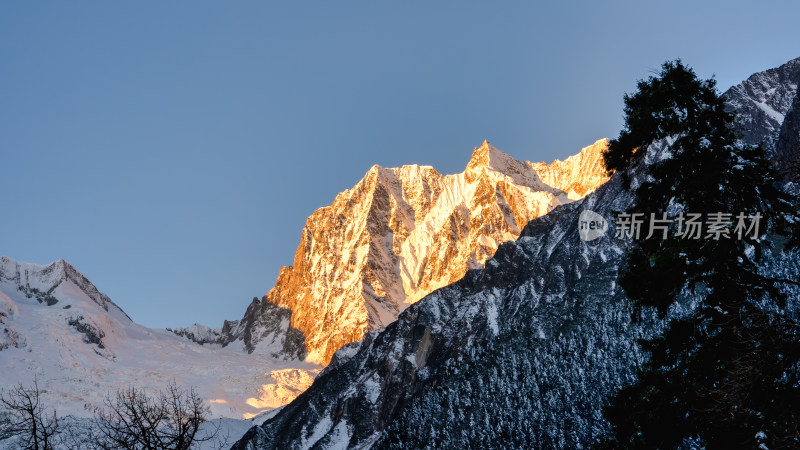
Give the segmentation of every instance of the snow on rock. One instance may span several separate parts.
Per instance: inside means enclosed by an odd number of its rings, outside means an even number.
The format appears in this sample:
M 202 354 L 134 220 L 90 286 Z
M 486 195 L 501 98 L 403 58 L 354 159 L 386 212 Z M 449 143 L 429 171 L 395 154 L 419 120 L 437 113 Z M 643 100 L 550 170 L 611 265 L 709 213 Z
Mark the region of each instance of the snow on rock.
M 433 167 L 412 165 L 395 168 L 372 167 L 358 184 L 336 196 L 331 205 L 317 210 L 309 217 L 303 230 L 293 266 L 281 269 L 276 285 L 265 298 L 265 302 L 291 311 L 290 327 L 303 333 L 308 361 L 327 365 L 336 350 L 349 343 L 361 340 L 366 332 L 383 328 L 394 321 L 403 310 L 429 293 L 461 278 L 470 269 L 481 268 L 503 242 L 516 239 L 527 222 L 590 192 L 608 179 L 602 164 L 602 152 L 608 142 L 601 140 L 564 161 L 556 161 L 551 164 L 522 162 L 502 152 L 486 141 L 475 149 L 465 171 L 454 175 L 440 175 Z
M 262 385 L 258 392 L 258 397 L 251 397 L 246 400 L 247 404 L 261 411 L 278 408 L 290 402 L 308 388 L 312 383 L 319 370 L 310 370 L 290 368 L 284 369 L 274 370 L 269 373 L 269 383 Z M 244 418 L 251 418 L 257 416 L 257 413 L 247 413 Z
M 786 115 L 790 111 L 792 102 L 796 96 L 800 79 L 800 57 L 786 63 L 779 67 L 751 75 L 748 79 L 728 90 L 725 94 L 728 110 L 735 110 L 737 114 L 737 129 L 741 134 L 742 140 L 755 144 L 764 143 L 766 149 L 770 152 L 774 150 L 779 131 Z
M 478 442 L 493 448 L 589 448 L 609 430 L 601 409 L 613 392 L 635 380 L 636 370 L 646 358 L 636 339 L 660 333 L 664 323 L 645 313 L 640 323 L 631 323 L 632 305 L 615 282 L 630 241 L 613 238 L 613 231 L 590 243 L 579 240 L 578 215 L 587 208 L 607 218 L 633 204 L 628 187 L 617 174 L 579 201 L 563 205 L 525 224 L 518 240 L 501 244 L 484 267 L 468 271 L 460 280 L 435 291 L 404 310 L 395 322 L 366 336 L 362 342 L 346 347 L 300 397 L 244 436 L 233 449 L 336 448 L 340 441 L 338 429 L 346 429 L 349 448 L 468 448 Z M 798 137 L 800 121 L 787 124 L 797 90 L 799 59 L 779 68 L 757 74 L 727 93 L 728 105 L 740 114 L 738 124 L 750 124 L 742 138 L 745 144 L 780 143 L 783 135 Z M 475 160 L 473 176 L 501 166 L 516 181 L 526 179 L 525 167 L 509 162 L 486 147 Z M 764 275 L 795 279 L 800 271 L 796 254 L 765 255 Z M 649 177 L 648 165 L 670 156 L 669 140 L 653 144 L 645 161 L 628 172 L 633 187 Z M 679 315 L 697 306 L 689 293 L 672 309 Z M 787 118 L 785 123 L 776 123 L 777 115 L 767 113 L 757 103 L 764 103 Z M 467 191 L 466 184 L 457 185 L 461 192 Z
M 150 329 L 134 323 L 123 311 L 73 267 L 62 260 L 45 266 L 18 262 L 5 256 L 0 258 L 0 353 L 0 388 L 8 388 L 16 384 L 31 385 L 35 377 L 43 391 L 46 404 L 56 408 L 60 415 L 90 416 L 94 408 L 102 405 L 106 395 L 131 386 L 158 389 L 174 379 L 182 388 L 194 387 L 211 408 L 212 416 L 240 419 L 268 411 L 289 402 L 309 385 L 320 369 L 317 365 L 300 361 L 256 356 L 233 347 L 203 346 L 165 330 Z M 204 327 L 194 327 L 197 334 L 209 334 Z

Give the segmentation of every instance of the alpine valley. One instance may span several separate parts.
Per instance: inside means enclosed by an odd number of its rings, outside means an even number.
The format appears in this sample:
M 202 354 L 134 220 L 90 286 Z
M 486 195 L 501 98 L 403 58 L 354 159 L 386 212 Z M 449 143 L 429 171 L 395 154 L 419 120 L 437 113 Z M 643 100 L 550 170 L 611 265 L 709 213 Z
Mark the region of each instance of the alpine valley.
M 211 417 L 222 419 L 234 442 L 250 427 L 264 420 L 266 413 L 287 404 L 305 390 L 338 349 L 390 324 L 409 306 L 435 290 L 462 278 L 468 270 L 482 267 L 503 242 L 516 239 L 529 221 L 582 197 L 608 180 L 601 159 L 607 140 L 600 140 L 566 159 L 549 164 L 520 162 L 485 142 L 475 149 L 464 173 L 443 176 L 429 166 L 372 167 L 354 187 L 335 197 L 333 204 L 313 212 L 302 232 L 293 267 L 283 267 L 274 288 L 261 299 L 254 298 L 241 319 L 229 321 L 214 329 L 201 325 L 166 330 L 150 329 L 134 323 L 125 312 L 68 262 L 61 260 L 44 266 L 0 257 L 0 365 L 4 368 L 0 388 L 39 383 L 45 404 L 64 416 L 89 417 L 115 391 L 133 387 L 164 388 L 170 380 L 183 387 L 194 387 L 211 409 Z
M 608 177 L 601 157 L 609 141 L 601 139 L 562 161 L 531 163 L 515 159 L 485 141 L 474 149 L 464 172 L 445 176 L 428 166 L 373 167 L 353 186 L 307 218 L 292 266 L 282 268 L 274 287 L 263 297 L 253 299 L 240 320 L 225 320 L 218 329 L 200 325 L 162 330 L 141 327 L 73 266 L 62 260 L 43 266 L 0 256 L 0 388 L 39 383 L 45 403 L 61 414 L 85 419 L 114 391 L 132 386 L 163 389 L 170 382 L 196 389 L 228 434 L 236 449 L 289 448 L 473 448 L 586 448 L 609 431 L 601 409 L 611 394 L 635 379 L 636 370 L 647 357 L 635 340 L 659 333 L 664 323 L 653 316 L 633 325 L 631 304 L 615 282 L 629 242 L 615 237 L 613 231 L 592 242 L 580 241 L 577 217 L 587 208 L 608 219 L 632 202 L 623 174 L 634 187 L 648 176 L 648 165 L 669 155 L 669 141 L 659 143 L 638 166 Z M 728 108 L 736 113 L 742 143 L 763 143 L 778 167 L 797 161 L 800 142 L 800 58 L 758 74 L 725 92 Z M 763 273 L 798 278 L 800 257 L 787 251 L 775 251 L 763 260 Z M 694 307 L 690 294 L 673 315 Z M 13 443 L 0 440 L 0 448 L 13 448 Z

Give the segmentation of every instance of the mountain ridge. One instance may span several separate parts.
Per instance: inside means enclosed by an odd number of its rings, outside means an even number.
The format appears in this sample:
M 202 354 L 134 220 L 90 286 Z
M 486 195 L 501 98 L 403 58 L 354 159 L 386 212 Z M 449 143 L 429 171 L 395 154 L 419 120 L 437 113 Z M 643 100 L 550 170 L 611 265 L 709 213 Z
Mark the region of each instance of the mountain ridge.
M 480 442 L 488 448 L 589 448 L 608 428 L 601 409 L 610 394 L 635 380 L 636 369 L 646 358 L 635 340 L 659 333 L 662 323 L 654 317 L 643 317 L 641 325 L 631 324 L 632 306 L 614 281 L 624 261 L 625 241 L 612 238 L 613 230 L 594 242 L 581 242 L 578 231 L 579 212 L 588 209 L 607 217 L 628 207 L 633 199 L 617 173 L 609 181 L 579 201 L 562 206 L 528 223 L 517 240 L 502 244 L 483 269 L 469 270 L 462 280 L 434 292 L 404 311 L 392 325 L 342 349 L 307 391 L 259 427 L 252 428 L 234 449 L 304 448 L 396 448 L 419 447 L 465 448 Z M 776 125 L 758 104 L 764 103 L 785 118 L 792 113 L 793 99 L 751 97 L 744 88 L 730 90 L 725 97 L 732 110 L 745 104 L 738 122 L 751 125 L 742 136 L 743 144 L 763 144 L 773 153 L 783 123 Z M 778 97 L 795 90 L 798 80 L 790 71 L 800 60 L 794 60 L 760 78 L 758 73 L 748 79 L 779 80 L 762 90 Z M 797 255 L 768 254 L 763 269 L 785 279 L 799 276 Z M 655 143 L 640 167 L 628 174 L 634 187 L 648 176 L 646 165 L 669 154 L 668 142 Z M 691 294 L 672 311 L 675 315 L 692 309 Z M 796 136 L 800 128 L 786 131 L 785 135 Z
M 103 407 L 106 396 L 131 386 L 150 389 L 163 388 L 171 378 L 186 388 L 193 387 L 209 406 L 214 417 L 243 419 L 282 406 L 307 387 L 321 367 L 287 358 L 272 358 L 265 360 L 238 347 L 222 348 L 217 345 L 203 346 L 168 331 L 148 328 L 133 322 L 127 314 L 71 264 L 61 259 L 46 265 L 20 262 L 4 255 L 0 260 L 0 366 L 4 367 L 0 388 L 8 389 L 18 384 L 28 387 L 36 379 L 43 392 L 43 401 L 60 413 L 81 417 L 91 416 L 95 407 Z M 281 353 L 283 349 L 281 340 L 265 338 L 262 344 L 263 354 Z M 288 318 L 278 325 L 288 326 Z M 285 332 L 273 333 L 284 337 Z
M 102 293 L 80 272 L 64 259 L 60 259 L 43 266 L 31 263 L 21 263 L 7 256 L 0 256 L 0 279 L 10 280 L 15 279 L 24 293 L 30 298 L 35 297 L 40 303 L 55 301 L 50 295 L 62 282 L 69 280 L 73 282 L 91 299 L 108 312 L 110 304 L 130 320 L 128 315 L 106 295 Z M 44 292 L 38 288 L 46 285 L 50 287 Z M 29 284 L 34 280 L 34 288 Z M 13 265 L 14 271 L 10 270 Z M 13 271 L 14 276 L 10 276 Z M 38 277 L 33 276 L 38 273 Z
M 231 342 L 240 339 L 258 317 L 270 316 L 273 305 L 291 312 L 290 326 L 303 334 L 307 355 L 293 354 L 323 365 L 328 363 L 336 350 L 349 343 L 359 341 L 367 332 L 383 328 L 394 321 L 404 309 L 432 291 L 458 280 L 469 269 L 481 267 L 501 243 L 516 238 L 528 221 L 590 192 L 607 179 L 601 160 L 607 141 L 603 138 L 563 161 L 557 160 L 549 164 L 518 161 L 485 141 L 474 149 L 463 173 L 443 176 L 431 166 L 405 165 L 398 168 L 385 168 L 374 164 L 355 186 L 338 194 L 330 205 L 317 209 L 306 221 L 292 266 L 282 267 L 275 284 L 259 305 L 251 305 L 243 320 L 235 321 L 239 335 L 216 330 L 222 341 Z

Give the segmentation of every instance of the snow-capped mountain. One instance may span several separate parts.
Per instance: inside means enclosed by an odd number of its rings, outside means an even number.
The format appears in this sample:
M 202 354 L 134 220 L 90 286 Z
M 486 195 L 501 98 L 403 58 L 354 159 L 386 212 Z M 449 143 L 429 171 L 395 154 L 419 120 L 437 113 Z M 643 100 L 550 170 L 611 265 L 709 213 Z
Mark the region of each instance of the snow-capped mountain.
M 46 391 L 46 400 L 61 413 L 87 417 L 111 392 L 129 386 L 158 387 L 173 379 L 183 386 L 194 386 L 211 405 L 213 417 L 246 418 L 285 405 L 309 385 L 321 367 L 313 361 L 327 361 L 338 346 L 361 339 L 363 332 L 388 325 L 404 308 L 431 291 L 458 279 L 470 268 L 481 267 L 503 241 L 514 239 L 527 221 L 591 191 L 606 178 L 599 161 L 606 141 L 600 141 L 568 159 L 550 164 L 519 162 L 486 143 L 475 150 L 465 173 L 441 176 L 431 167 L 407 166 L 397 169 L 372 168 L 354 188 L 339 195 L 332 206 L 318 210 L 307 222 L 294 267 L 284 268 L 275 288 L 261 300 L 254 298 L 241 320 L 227 321 L 218 330 L 199 325 L 173 330 L 152 330 L 134 323 L 122 310 L 71 265 L 62 260 L 43 266 L 0 257 L 0 363 L 5 368 L 1 387 L 30 384 L 34 376 Z M 303 362 L 307 347 L 312 350 L 311 362 Z
M 19 384 L 30 386 L 35 378 L 45 393 L 45 402 L 63 415 L 90 416 L 94 408 L 102 405 L 107 395 L 128 387 L 163 388 L 172 379 L 185 388 L 194 387 L 211 408 L 212 416 L 242 419 L 283 405 L 295 397 L 309 385 L 321 367 L 312 364 L 283 358 L 267 358 L 250 355 L 241 347 L 202 346 L 165 330 L 150 329 L 134 323 L 123 311 L 70 264 L 62 260 L 44 266 L 19 262 L 4 256 L 0 260 L 0 389 Z M 282 353 L 283 341 L 264 338 L 263 353 Z M 287 316 L 283 328 L 273 335 L 285 337 L 289 322 Z
M 303 359 L 306 355 L 303 333 L 290 325 L 291 310 L 281 307 L 269 302 L 265 296 L 260 300 L 254 297 L 241 320 L 229 321 L 225 319 L 221 328 L 212 328 L 198 324 L 187 327 L 167 330 L 191 340 L 202 345 L 210 344 L 225 347 L 229 346 L 242 348 L 246 353 L 285 359 Z
M 781 128 L 787 115 L 793 110 L 792 104 L 795 100 L 800 80 L 800 59 L 794 59 L 779 67 L 754 74 L 738 85 L 731 88 L 725 93 L 728 109 L 737 112 L 736 127 L 740 134 L 743 141 L 751 143 L 763 143 L 767 151 L 774 151 L 779 137 Z
M 242 320 L 227 323 L 223 329 L 212 332 L 211 341 L 224 343 L 249 336 L 248 347 L 259 346 L 261 332 L 251 332 L 264 317 L 272 317 L 276 306 L 291 311 L 291 328 L 300 331 L 288 342 L 297 343 L 304 337 L 307 360 L 326 365 L 335 351 L 346 344 L 361 340 L 366 332 L 383 328 L 394 321 L 401 312 L 427 294 L 459 279 L 470 269 L 480 268 L 494 253 L 500 243 L 516 239 L 527 222 L 546 213 L 555 207 L 579 199 L 608 179 L 600 161 L 607 141 L 601 140 L 565 160 L 549 164 L 518 161 L 486 142 L 475 149 L 465 171 L 454 175 L 441 175 L 433 167 L 412 165 L 395 168 L 372 167 L 354 187 L 339 194 L 330 206 L 318 209 L 307 220 L 292 266 L 282 268 L 275 286 L 262 301 L 252 304 Z M 237 334 L 225 330 L 237 329 Z
M 467 448 L 476 445 L 527 448 L 587 448 L 608 430 L 600 408 L 611 393 L 632 380 L 644 357 L 635 341 L 639 337 L 659 332 L 661 323 L 653 319 L 634 326 L 630 323 L 631 304 L 614 282 L 629 241 L 614 238 L 613 231 L 591 243 L 579 240 L 578 217 L 587 208 L 606 217 L 629 206 L 632 198 L 617 175 L 581 200 L 560 207 L 526 224 L 518 240 L 502 244 L 483 268 L 468 271 L 462 279 L 431 294 L 402 312 L 397 321 L 338 351 L 333 361 L 307 391 L 259 427 L 252 428 L 234 448 L 406 448 L 410 447 Z M 798 137 L 797 123 L 783 120 L 796 114 L 799 58 L 781 67 L 754 76 L 726 93 L 730 107 L 740 115 L 739 124 L 750 124 L 742 133 L 743 141 L 752 145 L 763 141 L 769 150 L 783 147 L 782 136 Z M 778 253 L 764 270 L 788 279 L 800 273 L 796 259 Z M 629 174 L 634 185 L 647 174 L 647 164 L 669 148 L 652 148 L 647 160 Z

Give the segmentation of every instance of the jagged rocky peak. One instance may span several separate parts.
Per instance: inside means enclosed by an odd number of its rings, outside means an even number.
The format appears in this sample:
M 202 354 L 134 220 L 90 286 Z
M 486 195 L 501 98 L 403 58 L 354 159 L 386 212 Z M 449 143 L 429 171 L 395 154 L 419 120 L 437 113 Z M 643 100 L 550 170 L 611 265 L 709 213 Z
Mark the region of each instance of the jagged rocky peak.
M 520 161 L 499 150 L 487 141 L 475 149 L 465 172 L 468 183 L 476 180 L 483 174 L 490 173 L 494 176 L 508 177 L 514 184 L 540 190 L 549 190 L 554 193 L 563 193 L 573 200 L 581 198 L 596 188 L 608 179 L 604 166 L 602 155 L 608 144 L 608 139 L 603 138 L 584 148 L 577 154 L 570 156 L 563 161 L 557 159 L 551 163 Z
M 344 345 L 361 339 L 367 331 L 380 329 L 395 321 L 399 313 L 431 291 L 460 279 L 469 269 L 480 268 L 502 242 L 515 239 L 528 221 L 581 196 L 575 192 L 589 192 L 607 179 L 603 169 L 598 144 L 585 148 L 579 156 L 550 164 L 521 162 L 484 141 L 473 153 L 464 173 L 444 176 L 429 166 L 408 165 L 397 168 L 372 167 L 354 187 L 337 195 L 332 204 L 317 210 L 306 220 L 293 265 L 282 269 L 275 286 L 267 295 L 266 303 L 291 311 L 290 327 L 303 333 L 309 361 L 327 364 L 334 352 Z M 258 314 L 249 314 L 238 325 L 245 330 L 258 320 Z M 542 175 L 556 186 L 543 181 Z
M 521 166 L 523 163 L 513 158 L 507 154 L 499 150 L 491 144 L 488 140 L 484 140 L 480 147 L 475 147 L 467 167 L 467 171 L 484 168 L 500 172 L 505 172 L 514 166 Z
M 605 182 L 608 178 L 602 156 L 608 146 L 608 139 L 604 138 L 597 141 L 591 145 L 583 148 L 578 154 L 570 156 L 563 161 L 557 159 L 548 165 L 542 162 L 532 164 L 542 181 L 547 185 L 565 192 L 572 199 L 578 199 L 588 194 Z
M 268 356 L 275 359 L 292 360 L 301 360 L 305 358 L 306 352 L 303 334 L 290 326 L 291 310 L 280 307 L 270 302 L 265 295 L 262 299 L 254 297 L 241 320 L 224 321 L 221 328 L 212 328 L 196 323 L 188 327 L 172 329 L 167 327 L 168 331 L 188 339 L 202 345 L 218 345 L 222 347 L 238 347 L 247 353 Z
M 775 145 L 775 156 L 778 161 L 778 165 L 784 167 L 783 173 L 789 180 L 796 181 L 800 178 L 800 95 L 796 95 L 789 111 L 786 113 L 784 121 L 780 128 L 779 137 Z
M 106 311 L 112 306 L 124 314 L 120 308 L 111 301 L 109 297 L 99 291 L 84 275 L 63 259 L 58 260 L 46 265 L 20 262 L 6 256 L 0 256 L 0 281 L 16 285 L 17 289 L 22 292 L 29 298 L 34 298 L 40 303 L 46 303 L 54 306 L 58 301 L 53 294 L 55 290 L 65 282 L 70 281 L 84 293 L 91 300 Z
M 505 182 L 505 179 L 519 186 L 525 186 L 541 190 L 547 190 L 547 186 L 542 185 L 536 173 L 529 163 L 520 161 L 499 150 L 485 139 L 481 146 L 475 148 L 465 171 L 465 178 L 468 183 L 472 183 L 483 177 L 499 178 Z
M 484 140 L 481 146 L 474 148 L 472 155 L 468 164 L 467 169 L 483 166 L 488 167 L 492 167 L 492 153 L 495 153 L 495 161 L 498 157 L 497 153 L 502 153 L 494 147 L 488 140 Z
M 776 68 L 753 74 L 741 83 L 729 89 L 725 94 L 728 110 L 735 110 L 737 114 L 737 130 L 744 142 L 763 143 L 768 152 L 773 152 L 779 135 L 779 131 L 787 114 L 792 108 L 792 103 L 796 96 L 800 82 L 800 58 L 796 58 Z

